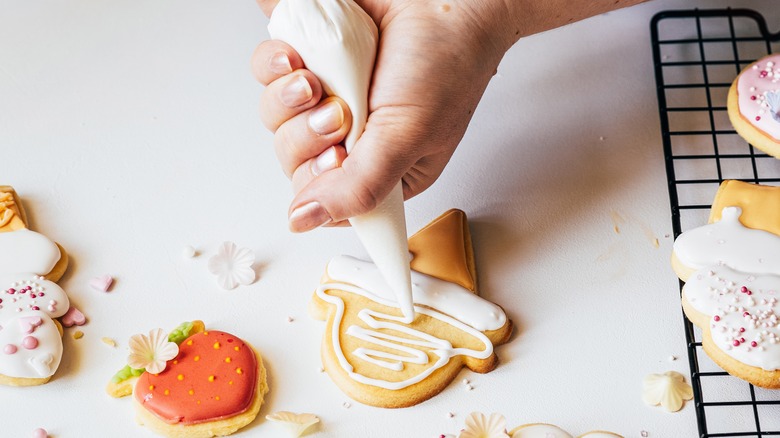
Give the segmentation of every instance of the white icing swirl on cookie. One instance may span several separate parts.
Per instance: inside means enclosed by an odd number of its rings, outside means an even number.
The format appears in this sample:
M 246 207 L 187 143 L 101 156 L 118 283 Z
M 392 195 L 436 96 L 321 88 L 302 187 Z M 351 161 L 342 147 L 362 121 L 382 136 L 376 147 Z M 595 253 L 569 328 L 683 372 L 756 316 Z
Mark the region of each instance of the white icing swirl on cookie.
M 755 274 L 771 274 L 780 275 L 780 237 L 766 231 L 747 228 L 738 220 L 742 212 L 740 207 L 725 207 L 722 213 L 722 219 L 718 222 L 702 226 L 683 233 L 678 237 L 674 244 L 674 253 L 683 265 L 695 269 L 700 269 L 715 265 L 725 265 L 742 272 L 747 272 Z
M 392 371 L 401 372 L 404 368 L 404 363 L 427 364 L 429 360 L 426 350 L 434 353 L 439 359 L 423 372 L 402 381 L 391 381 L 369 377 L 355 372 L 341 347 L 339 331 L 344 315 L 345 304 L 341 298 L 326 294 L 328 290 L 335 289 L 359 295 L 385 306 L 399 308 L 393 294 L 375 265 L 346 256 L 334 258 L 328 265 L 328 276 L 334 281 L 322 285 L 316 291 L 317 297 L 337 307 L 332 327 L 331 339 L 340 365 L 351 378 L 361 383 L 392 390 L 402 389 L 421 381 L 448 363 L 451 358 L 460 355 L 481 359 L 489 358 L 493 352 L 493 345 L 481 330 L 495 330 L 506 324 L 506 315 L 500 307 L 481 298 L 460 286 L 412 271 L 413 290 L 415 306 L 415 312 L 432 317 L 472 336 L 484 344 L 484 349 L 455 348 L 450 342 L 412 328 L 403 323 L 403 317 L 365 309 L 359 311 L 358 316 L 369 328 L 352 325 L 346 329 L 346 334 L 396 352 L 392 353 L 383 350 L 361 347 L 350 353 L 356 357 Z M 400 337 L 389 334 L 388 331 L 402 333 L 413 338 Z

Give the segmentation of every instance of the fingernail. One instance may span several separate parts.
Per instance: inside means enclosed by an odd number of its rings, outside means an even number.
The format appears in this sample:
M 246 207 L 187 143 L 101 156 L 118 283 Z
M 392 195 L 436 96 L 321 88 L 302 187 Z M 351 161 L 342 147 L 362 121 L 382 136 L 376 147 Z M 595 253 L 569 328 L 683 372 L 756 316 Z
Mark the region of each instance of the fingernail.
M 313 111 L 312 111 L 309 117 L 309 125 L 313 131 L 321 135 L 332 133 L 339 129 L 344 124 L 344 114 L 341 105 L 335 101 L 331 101 Z
M 281 92 L 281 99 L 284 104 L 289 107 L 297 107 L 311 100 L 313 93 L 308 81 L 304 77 L 299 75 L 284 86 Z
M 278 52 L 272 56 L 269 61 L 269 68 L 273 73 L 280 74 L 287 74 L 292 72 L 292 68 L 288 57 L 286 53 L 282 52 Z
M 317 202 L 313 201 L 297 208 L 289 215 L 289 225 L 291 231 L 298 232 L 307 231 L 324 225 L 332 221 L 332 219 L 326 210 Z
M 331 170 L 337 167 L 337 156 L 335 147 L 331 147 L 321 154 L 312 162 L 311 169 L 313 174 L 317 176 L 326 171 Z

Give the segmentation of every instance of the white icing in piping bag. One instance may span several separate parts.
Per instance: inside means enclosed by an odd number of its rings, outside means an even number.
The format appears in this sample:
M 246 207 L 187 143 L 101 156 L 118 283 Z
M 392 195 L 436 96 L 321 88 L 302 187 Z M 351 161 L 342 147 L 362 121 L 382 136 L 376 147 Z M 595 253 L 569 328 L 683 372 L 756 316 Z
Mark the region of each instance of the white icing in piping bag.
M 285 42 L 295 48 L 302 58 L 307 68 L 319 78 L 327 94 L 340 97 L 346 102 L 352 113 L 352 126 L 345 140 L 345 148 L 349 154 L 365 128 L 368 114 L 368 91 L 375 61 L 378 39 L 378 29 L 366 12 L 352 0 L 281 0 L 273 11 L 268 28 L 271 37 Z M 387 197 L 372 212 L 349 219 L 370 256 L 394 292 L 406 322 L 411 322 L 414 318 L 406 225 L 404 210 L 402 186 L 400 180 Z

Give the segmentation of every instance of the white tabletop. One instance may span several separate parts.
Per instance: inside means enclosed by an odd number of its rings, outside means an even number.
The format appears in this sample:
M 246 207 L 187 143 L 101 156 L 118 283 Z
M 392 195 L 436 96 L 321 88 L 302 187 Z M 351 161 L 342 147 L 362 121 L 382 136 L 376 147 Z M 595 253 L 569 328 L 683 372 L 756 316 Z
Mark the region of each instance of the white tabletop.
M 503 413 L 510 427 L 533 422 L 555 423 L 576 435 L 598 428 L 637 438 L 644 429 L 653 437 L 696 436 L 695 413 L 691 402 L 676 415 L 644 405 L 640 397 L 643 376 L 675 369 L 689 376 L 676 278 L 668 265 L 671 227 L 649 38 L 649 19 L 660 9 L 727 6 L 729 1 L 655 1 L 524 39 L 509 52 L 488 89 L 462 143 L 440 180 L 429 191 L 406 203 L 410 232 L 452 206 L 465 210 L 471 219 L 482 296 L 502 305 L 518 326 L 512 342 L 497 349 L 500 367 L 485 376 L 465 371 L 440 395 L 409 409 L 385 410 L 352 403 L 320 370 L 319 350 L 324 324 L 307 317 L 306 306 L 328 259 L 339 254 L 365 255 L 351 229 L 327 229 L 296 236 L 287 231 L 286 214 L 291 194 L 256 111 L 260 90 L 249 70 L 249 58 L 256 44 L 267 37 L 267 20 L 253 2 L 172 1 L 49 1 L 6 0 L 0 8 L 0 183 L 13 185 L 22 197 L 34 228 L 63 244 L 73 261 L 61 284 L 89 320 L 79 341 L 66 329 L 63 363 L 51 383 L 33 388 L 0 388 L 0 436 L 25 437 L 41 426 L 57 437 L 153 436 L 134 422 L 130 399 L 111 399 L 102 391 L 107 381 L 125 362 L 129 336 L 158 327 L 169 329 L 186 320 L 201 319 L 211 328 L 233 332 L 256 346 L 265 358 L 271 390 L 257 420 L 238 436 L 280 436 L 277 428 L 263 417 L 278 410 L 316 413 L 323 421 L 314 437 L 433 437 L 458 431 L 470 411 Z M 233 291 L 220 290 L 206 268 L 207 259 L 225 239 L 256 250 L 259 281 Z M 742 1 L 738 5 L 758 9 L 777 25 L 780 13 L 771 1 Z M 109 294 L 88 287 L 90 277 L 113 274 L 117 282 Z M 202 254 L 193 260 L 181 256 L 184 246 L 194 245 Z M 100 341 L 109 336 L 121 345 L 114 349 Z M 465 390 L 462 378 L 471 380 L 474 390 Z

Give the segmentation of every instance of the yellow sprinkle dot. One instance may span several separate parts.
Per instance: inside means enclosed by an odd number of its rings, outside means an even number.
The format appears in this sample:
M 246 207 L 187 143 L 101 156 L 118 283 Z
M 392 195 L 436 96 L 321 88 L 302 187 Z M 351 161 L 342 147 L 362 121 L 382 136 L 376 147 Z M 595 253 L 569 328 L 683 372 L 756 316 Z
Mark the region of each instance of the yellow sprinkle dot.
M 199 406 L 201 404 L 200 400 L 199 400 L 196 402 Z
M 154 385 L 150 385 L 149 388 L 150 391 L 154 390 Z
M 230 357 L 226 357 L 225 360 L 226 363 L 230 363 L 231 362 L 231 358 Z
M 194 390 L 190 389 L 188 392 L 189 395 L 194 395 Z
M 213 382 L 215 380 L 215 376 L 214 375 L 210 375 L 208 378 L 209 383 L 210 382 Z
M 170 394 L 170 392 L 167 388 L 165 391 L 164 389 L 164 395 L 166 395 L 166 396 Z
M 195 356 L 194 359 L 194 361 L 199 361 L 200 357 L 199 356 Z
M 219 401 L 221 399 L 219 398 L 221 397 L 217 396 L 216 395 L 215 400 Z
M 74 332 L 72 336 L 73 336 L 74 339 L 81 339 L 84 335 L 85 334 L 81 331 L 78 331 L 78 330 Z
M 183 374 L 179 374 L 177 377 L 178 380 L 180 381 L 184 380 L 184 378 Z
M 236 373 L 238 374 L 242 374 L 243 372 L 243 370 L 239 367 L 240 368 L 236 368 Z
M 173 363 L 174 364 L 178 364 L 178 360 L 174 360 Z
M 235 346 L 234 349 L 235 351 L 239 351 L 239 346 Z
M 116 347 L 117 345 L 115 341 L 111 338 L 107 337 L 103 337 L 102 339 L 101 337 L 101 341 L 107 345 L 111 346 L 112 347 Z
M 193 341 L 191 339 L 187 341 L 186 344 L 186 345 L 190 346 L 193 345 Z
M 232 380 L 228 382 L 229 385 L 233 385 L 233 381 Z
M 208 331 L 204 331 L 203 334 L 205 336 L 207 336 L 209 334 Z
M 213 348 L 215 349 L 219 349 L 220 348 L 220 344 L 221 343 L 217 342 L 213 344 Z

